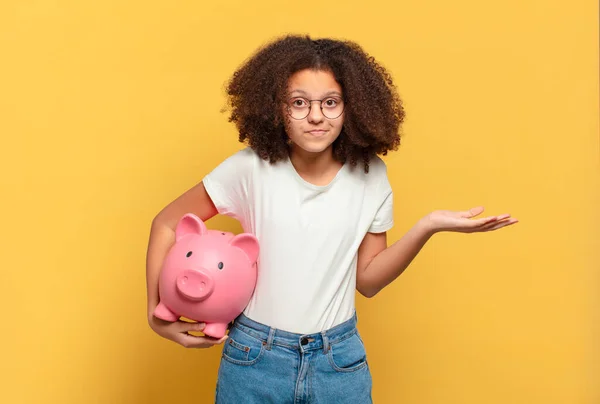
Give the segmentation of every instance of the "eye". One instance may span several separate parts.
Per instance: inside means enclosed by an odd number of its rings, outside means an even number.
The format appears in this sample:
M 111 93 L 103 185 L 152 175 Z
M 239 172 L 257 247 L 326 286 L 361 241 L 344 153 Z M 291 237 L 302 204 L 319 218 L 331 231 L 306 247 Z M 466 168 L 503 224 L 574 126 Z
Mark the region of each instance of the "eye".
M 186 255 L 186 257 L 190 257 L 192 255 L 192 251 L 189 251 Z
M 221 271 L 222 270 L 224 266 L 223 262 L 219 262 L 218 267 Z
M 307 101 L 301 98 L 296 99 L 292 100 L 291 105 L 294 107 L 298 108 L 302 108 L 306 106 L 307 105 Z
M 331 98 L 326 100 L 322 103 L 327 107 L 334 107 L 338 105 L 338 100 Z

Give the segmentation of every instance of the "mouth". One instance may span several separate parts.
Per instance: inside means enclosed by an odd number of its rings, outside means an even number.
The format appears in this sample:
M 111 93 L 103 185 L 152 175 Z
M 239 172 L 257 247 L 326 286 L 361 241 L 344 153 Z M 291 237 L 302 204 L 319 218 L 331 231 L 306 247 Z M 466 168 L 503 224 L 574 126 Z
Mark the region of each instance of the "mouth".
M 325 130 L 312 130 L 307 132 L 312 135 L 317 137 L 322 136 L 328 132 Z

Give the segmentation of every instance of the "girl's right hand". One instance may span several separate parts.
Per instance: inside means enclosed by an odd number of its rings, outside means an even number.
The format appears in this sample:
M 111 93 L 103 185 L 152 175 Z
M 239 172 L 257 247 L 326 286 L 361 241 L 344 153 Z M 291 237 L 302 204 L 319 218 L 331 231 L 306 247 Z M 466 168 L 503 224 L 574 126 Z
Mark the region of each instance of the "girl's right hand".
M 205 323 L 192 323 L 179 320 L 172 322 L 164 321 L 152 315 L 149 320 L 150 327 L 159 335 L 167 339 L 177 343 L 187 348 L 208 348 L 222 343 L 229 337 L 226 335 L 219 339 L 206 336 L 197 336 L 187 333 L 190 331 L 201 331 L 205 328 Z

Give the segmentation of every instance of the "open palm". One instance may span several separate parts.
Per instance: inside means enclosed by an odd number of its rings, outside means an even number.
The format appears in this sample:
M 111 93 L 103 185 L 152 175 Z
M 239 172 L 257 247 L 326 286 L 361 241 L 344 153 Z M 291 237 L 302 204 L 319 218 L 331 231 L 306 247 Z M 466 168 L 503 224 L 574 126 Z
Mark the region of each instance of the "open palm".
M 505 214 L 474 219 L 484 211 L 484 207 L 476 207 L 465 211 L 460 211 L 438 210 L 434 211 L 429 214 L 429 220 L 432 226 L 435 231 L 447 231 L 468 233 L 494 231 L 504 227 L 509 226 L 518 222 L 516 218 L 511 218 L 511 214 Z

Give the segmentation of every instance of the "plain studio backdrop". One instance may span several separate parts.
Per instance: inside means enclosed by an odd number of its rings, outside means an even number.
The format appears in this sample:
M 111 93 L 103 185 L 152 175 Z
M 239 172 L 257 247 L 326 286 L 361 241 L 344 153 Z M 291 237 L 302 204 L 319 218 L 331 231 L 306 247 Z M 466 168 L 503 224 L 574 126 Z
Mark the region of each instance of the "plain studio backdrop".
M 357 298 L 360 331 L 364 336 L 373 377 L 376 404 L 596 404 L 600 402 L 599 193 L 600 167 L 598 83 L 598 5 L 596 1 L 520 0 L 489 2 L 471 0 L 339 1 L 295 2 L 267 1 L 113 1 L 8 0 L 0 5 L 0 60 L 1 286 L 0 403 L 212 403 L 221 348 L 189 351 L 152 333 L 146 322 L 145 255 L 151 219 L 166 204 L 200 180 L 212 168 L 241 147 L 234 127 L 220 111 L 225 102 L 223 86 L 231 74 L 257 47 L 286 32 L 355 40 L 387 67 L 395 79 L 407 113 L 401 150 L 385 157 L 395 195 L 395 227 L 388 236 L 393 243 L 421 217 L 434 209 L 460 210 L 483 204 L 486 214 L 512 213 L 521 223 L 495 233 L 436 235 L 402 276 L 373 299 Z M 220 216 L 208 222 L 209 227 L 240 232 L 239 223 Z

